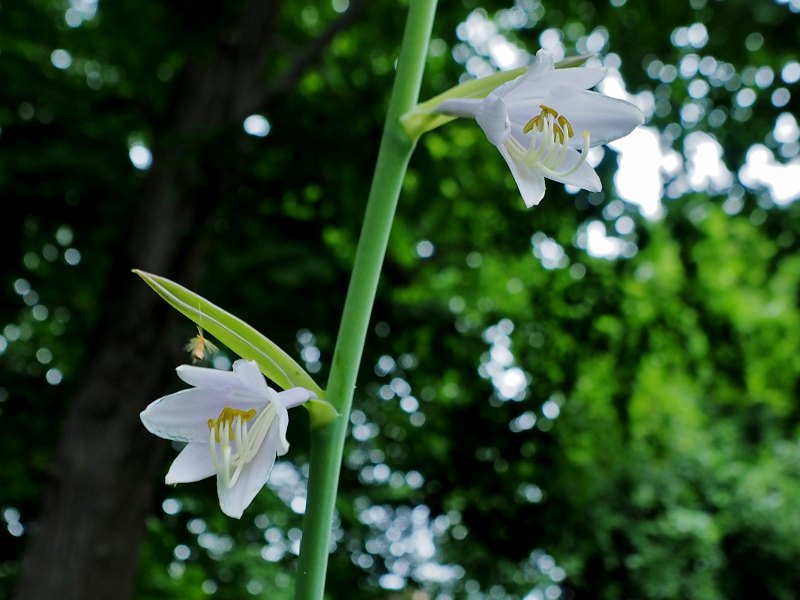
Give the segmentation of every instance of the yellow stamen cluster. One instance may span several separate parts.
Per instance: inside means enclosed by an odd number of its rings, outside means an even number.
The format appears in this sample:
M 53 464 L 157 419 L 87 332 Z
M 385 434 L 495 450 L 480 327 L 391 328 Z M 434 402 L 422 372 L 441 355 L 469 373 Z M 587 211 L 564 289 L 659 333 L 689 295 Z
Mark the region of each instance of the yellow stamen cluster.
M 524 133 L 528 133 L 534 129 L 538 131 L 543 132 L 547 126 L 548 119 L 551 125 L 554 140 L 563 145 L 567 139 L 574 137 L 574 131 L 571 124 L 565 116 L 560 114 L 554 109 L 545 105 L 539 105 L 541 112 L 528 121 L 521 131 Z
M 229 407 L 224 407 L 217 419 L 208 419 L 208 428 L 214 432 L 215 443 L 220 443 L 220 429 L 226 430 L 229 441 L 233 442 L 236 439 L 234 421 L 238 418 L 236 422 L 239 426 L 255 417 L 257 413 L 257 409 L 250 409 L 246 411 Z
M 254 459 L 262 445 L 276 416 L 276 408 L 270 403 L 259 412 L 256 408 L 244 410 L 227 407 L 223 408 L 217 419 L 207 419 L 210 432 L 210 446 L 212 463 L 226 488 L 230 488 L 236 483 L 245 465 Z
M 552 178 L 564 178 L 575 172 L 586 161 L 590 147 L 590 135 L 588 131 L 583 131 L 583 146 L 578 159 L 572 167 L 564 170 L 558 170 L 568 156 L 569 140 L 575 136 L 574 129 L 567 117 L 550 107 L 543 104 L 539 106 L 540 112 L 528 121 L 522 129 L 522 134 L 533 134 L 528 149 L 512 136 L 508 138 L 509 149 L 529 165 L 541 171 L 545 175 Z

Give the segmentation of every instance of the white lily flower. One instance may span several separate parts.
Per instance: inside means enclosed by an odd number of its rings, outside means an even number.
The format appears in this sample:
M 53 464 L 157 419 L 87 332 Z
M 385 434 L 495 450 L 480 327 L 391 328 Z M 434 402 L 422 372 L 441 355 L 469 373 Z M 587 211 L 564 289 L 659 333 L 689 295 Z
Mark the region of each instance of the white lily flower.
M 491 143 L 496 146 L 509 166 L 527 207 L 537 205 L 544 196 L 546 178 L 592 191 L 600 191 L 602 186 L 599 178 L 587 159 L 590 147 L 602 145 L 626 135 L 643 122 L 642 113 L 632 104 L 588 90 L 598 84 L 605 76 L 605 70 L 585 67 L 555 68 L 552 56 L 541 49 L 531 66 L 524 74 L 496 88 L 483 99 L 453 98 L 442 101 L 433 111 L 456 116 L 475 118 Z
M 178 376 L 193 387 L 163 397 L 150 404 L 140 415 L 143 424 L 151 432 L 160 437 L 188 443 L 172 463 L 166 477 L 166 484 L 195 482 L 216 474 L 219 500 L 222 512 L 237 519 L 266 483 L 277 456 L 285 455 L 289 446 L 286 437 L 289 409 L 316 397 L 311 391 L 299 387 L 280 392 L 269 388 L 255 361 L 236 360 L 231 371 L 185 365 L 176 368 Z

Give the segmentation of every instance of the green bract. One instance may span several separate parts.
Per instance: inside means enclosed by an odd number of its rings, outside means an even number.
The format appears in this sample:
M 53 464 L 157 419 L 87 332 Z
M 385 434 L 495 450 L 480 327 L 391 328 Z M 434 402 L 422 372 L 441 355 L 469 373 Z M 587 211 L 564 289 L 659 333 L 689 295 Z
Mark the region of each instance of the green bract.
M 316 426 L 330 421 L 338 415 L 331 404 L 324 400 L 325 393 L 305 370 L 289 355 L 272 341 L 242 320 L 186 288 L 166 278 L 139 270 L 134 268 L 133 272 L 140 276 L 149 286 L 174 308 L 207 331 L 231 350 L 242 358 L 255 361 L 263 374 L 277 385 L 284 389 L 303 387 L 315 393 L 317 398 L 308 401 L 305 405 L 311 414 L 312 425 Z

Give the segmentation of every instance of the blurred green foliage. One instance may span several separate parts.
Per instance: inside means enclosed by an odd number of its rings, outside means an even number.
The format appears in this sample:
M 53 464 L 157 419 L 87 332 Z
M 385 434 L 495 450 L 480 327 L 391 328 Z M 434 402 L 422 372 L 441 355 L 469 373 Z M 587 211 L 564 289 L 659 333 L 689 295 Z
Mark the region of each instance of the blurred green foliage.
M 637 98 L 650 108 L 648 126 L 680 160 L 663 174 L 663 215 L 649 220 L 614 188 L 617 153 L 607 148 L 598 169 L 605 183 L 602 194 L 573 193 L 551 183 L 542 205 L 526 212 L 504 163 L 473 122 L 455 122 L 422 138 L 406 180 L 362 368 L 343 473 L 328 588 L 330 598 L 794 598 L 800 586 L 799 242 L 800 208 L 742 177 L 749 150 L 760 143 L 787 162 L 796 158 L 798 143 L 775 134 L 779 114 L 797 114 L 796 60 L 800 31 L 796 1 L 562 2 L 465 0 L 440 6 L 422 97 L 454 86 L 466 70 L 493 68 L 492 55 L 464 33 L 467 19 L 531 52 L 554 38 L 573 54 L 596 42 Z M 101 2 L 49 1 L 3 3 L 0 12 L 0 171 L 3 271 L 0 275 L 0 503 L 6 527 L 0 533 L 0 597 L 12 590 L 27 531 L 35 520 L 41 486 L 71 393 L 92 371 L 84 359 L 144 175 L 127 158 L 131 145 L 156 143 L 169 118 L 170 99 L 186 61 L 204 53 L 241 4 Z M 238 122 L 222 133 L 213 161 L 237 180 L 218 198 L 209 227 L 196 233 L 208 242 L 201 294 L 251 323 L 307 363 L 324 386 L 399 44 L 402 6 L 372 2 L 355 23 L 333 39 L 320 61 L 267 107 L 268 136 L 249 136 Z M 292 450 L 240 523 L 218 512 L 213 481 L 162 489 L 147 522 L 135 598 L 289 598 L 302 518 L 307 443 L 305 414 L 297 410 L 290 431 Z M 347 0 L 286 2 L 280 14 L 278 47 L 265 64 L 264 81 L 275 81 L 348 5 Z M 713 135 L 733 176 L 719 184 L 687 183 L 692 160 L 687 136 L 701 130 Z M 585 233 L 592 222 L 601 222 L 626 250 L 614 258 L 593 257 Z M 215 191 L 214 171 L 197 174 Z M 614 234 L 623 217 L 635 225 Z

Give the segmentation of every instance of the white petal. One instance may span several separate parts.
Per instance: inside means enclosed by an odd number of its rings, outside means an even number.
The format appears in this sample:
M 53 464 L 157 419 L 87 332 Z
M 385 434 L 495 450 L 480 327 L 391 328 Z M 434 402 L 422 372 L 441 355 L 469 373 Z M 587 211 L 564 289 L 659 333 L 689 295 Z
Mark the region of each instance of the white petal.
M 234 372 L 210 368 L 187 365 L 181 365 L 175 369 L 179 377 L 185 382 L 195 387 L 226 391 L 239 385 L 239 380 Z
M 524 94 L 526 90 L 531 90 L 530 81 L 535 78 L 531 70 L 529 70 L 512 80 L 505 83 L 494 89 L 490 94 L 504 101 L 512 101 L 516 96 L 515 91 L 519 88 Z
M 279 402 L 275 403 L 276 414 L 271 430 L 268 436 L 272 434 L 272 428 L 276 429 L 277 437 L 275 450 L 280 457 L 288 452 L 289 444 L 286 437 L 289 421 L 288 410 Z
M 584 161 L 573 173 L 564 177 L 553 177 L 552 180 L 571 185 L 593 192 L 599 192 L 602 188 L 601 182 L 595 170 L 588 162 Z M 579 159 L 579 154 L 575 149 L 570 149 L 567 154 L 563 162 L 559 167 L 559 171 L 565 171 L 571 169 Z
M 277 456 L 277 430 L 273 424 L 261 448 L 255 458 L 243 468 L 239 478 L 231 488 L 227 488 L 222 482 L 220 477 L 217 478 L 217 489 L 221 509 L 227 515 L 234 518 L 241 518 L 243 512 L 267 482 Z
M 538 204 L 544 196 L 545 190 L 545 183 L 544 178 L 540 171 L 533 169 L 524 163 L 514 159 L 505 147 L 501 144 L 498 148 L 509 167 L 516 182 L 526 207 L 530 208 Z
M 218 391 L 193 388 L 185 390 L 160 398 L 149 405 L 140 415 L 141 421 L 150 432 L 160 437 L 173 440 L 187 442 L 208 440 L 208 419 L 217 417 L 223 408 L 228 405 L 226 396 Z
M 206 435 L 206 442 L 192 442 L 186 445 L 173 462 L 166 476 L 165 481 L 168 485 L 179 483 L 188 483 L 202 480 L 215 474 L 215 470 L 212 463 L 210 453 L 210 448 L 208 442 L 208 435 Z
M 516 96 L 518 92 L 524 95 L 530 91 L 532 85 L 535 86 L 535 81 L 548 72 L 553 69 L 553 59 L 546 51 L 540 50 L 537 54 L 531 66 L 521 75 L 501 85 L 493 90 L 490 95 L 503 100 L 511 100 Z M 544 89 L 539 95 L 544 95 Z
M 267 385 L 266 381 L 255 361 L 251 361 L 240 359 L 233 363 L 233 371 L 241 383 L 243 385 L 259 396 L 266 400 L 268 398 Z
M 276 394 L 276 399 L 287 409 L 295 407 L 306 402 L 312 398 L 317 397 L 314 393 L 302 387 L 296 387 L 283 391 Z
M 504 99 L 510 111 L 526 108 L 531 112 L 529 119 L 539 112 L 539 104 L 547 104 L 546 98 L 551 90 L 557 88 L 565 88 L 573 92 L 582 91 L 595 86 L 606 76 L 605 70 L 580 67 L 572 68 L 558 69 L 518 86 L 510 93 Z
M 504 91 L 503 98 L 510 112 L 520 108 L 526 108 L 530 113 L 525 122 L 537 114 L 539 110 L 538 106 L 553 87 L 565 87 L 574 90 L 584 90 L 596 86 L 605 76 L 607 72 L 603 69 L 578 67 L 555 69 L 552 57 L 546 51 L 540 50 L 537 54 L 536 59 L 527 72 L 512 82 L 516 85 L 507 87 Z
M 575 132 L 575 136 L 570 142 L 577 146 L 582 145 L 581 133 L 588 130 L 591 135 L 591 146 L 602 145 L 625 136 L 644 121 L 642 113 L 631 103 L 597 93 L 585 91 L 577 92 L 560 88 L 553 91 L 546 102 L 569 120 Z
M 548 75 L 548 84 L 554 86 L 563 86 L 579 90 L 586 90 L 597 85 L 605 78 L 607 71 L 602 68 L 580 67 L 572 67 L 568 68 L 556 69 Z
M 493 92 L 489 96 L 480 103 L 476 115 L 477 122 L 483 130 L 490 142 L 496 146 L 500 146 L 510 133 L 510 125 L 506 108 L 502 100 Z
M 554 70 L 554 60 L 551 54 L 544 49 L 540 49 L 537 53 L 527 72 L 518 78 L 518 82 L 520 86 L 543 77 Z

